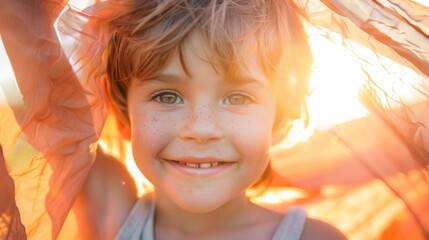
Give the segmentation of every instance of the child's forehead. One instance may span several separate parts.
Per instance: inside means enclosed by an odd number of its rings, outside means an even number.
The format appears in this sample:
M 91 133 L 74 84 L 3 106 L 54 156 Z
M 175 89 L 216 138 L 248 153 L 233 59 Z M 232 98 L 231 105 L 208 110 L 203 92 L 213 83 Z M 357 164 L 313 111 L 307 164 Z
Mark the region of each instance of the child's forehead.
M 216 44 L 209 41 L 201 34 L 196 33 L 192 35 L 184 42 L 182 47 L 177 48 L 166 63 L 162 67 L 160 72 L 164 74 L 179 73 L 192 81 L 194 71 L 204 71 L 208 74 L 214 74 L 228 82 L 235 83 L 245 83 L 254 78 L 261 79 L 265 79 L 260 62 L 259 54 L 253 40 L 248 40 L 233 44 L 229 43 L 226 47 L 235 52 L 234 54 L 224 55 Z

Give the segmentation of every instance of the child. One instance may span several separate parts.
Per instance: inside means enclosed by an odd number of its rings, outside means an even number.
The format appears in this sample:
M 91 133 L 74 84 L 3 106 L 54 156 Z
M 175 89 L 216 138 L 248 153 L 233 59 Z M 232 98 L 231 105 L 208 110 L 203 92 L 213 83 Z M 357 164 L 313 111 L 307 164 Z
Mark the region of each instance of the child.
M 291 0 L 206 1 L 140 0 L 129 2 L 111 22 L 111 37 L 105 54 L 107 67 L 107 90 L 123 136 L 131 141 L 135 160 L 140 170 L 156 186 L 153 194 L 137 199 L 132 179 L 120 163 L 100 151 L 83 188 L 73 207 L 83 239 L 336 239 L 344 239 L 341 233 L 328 224 L 307 218 L 301 208 L 291 209 L 284 215 L 258 206 L 250 202 L 244 193 L 247 188 L 257 186 L 269 172 L 269 151 L 271 146 L 286 133 L 289 122 L 301 115 L 311 63 L 311 57 L 304 32 Z M 34 41 L 34 44 L 45 44 L 45 49 L 55 41 Z M 64 68 L 46 69 L 50 75 L 54 75 Z M 13 1 L 1 1 L 2 9 L 13 9 L 4 6 Z M 47 40 L 56 40 L 52 32 L 47 32 Z M 32 68 L 43 69 L 44 65 L 36 66 L 32 61 Z M 23 69 L 28 65 L 18 64 Z M 47 60 L 58 60 L 47 56 Z
M 311 62 L 311 57 L 305 34 L 291 0 L 208 1 L 178 0 L 150 1 L 130 1 L 110 23 L 112 33 L 105 55 L 107 66 L 107 90 L 123 136 L 131 142 L 135 160 L 140 170 L 154 184 L 155 192 L 136 201 L 131 179 L 125 170 L 117 167 L 115 161 L 100 154 L 89 176 L 84 190 L 75 205 L 75 209 L 80 209 L 79 222 L 87 238 L 108 239 L 116 237 L 120 239 L 344 239 L 343 235 L 326 223 L 306 218 L 302 209 L 292 209 L 284 215 L 255 205 L 245 196 L 245 190 L 261 180 L 269 170 L 269 149 L 285 133 L 290 121 L 300 116 L 303 108 Z

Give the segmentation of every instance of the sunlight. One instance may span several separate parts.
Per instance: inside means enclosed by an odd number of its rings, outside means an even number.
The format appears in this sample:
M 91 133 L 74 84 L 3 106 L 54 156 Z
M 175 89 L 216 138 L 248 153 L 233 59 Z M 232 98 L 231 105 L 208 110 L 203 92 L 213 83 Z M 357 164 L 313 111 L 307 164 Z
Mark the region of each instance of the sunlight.
M 261 195 L 256 197 L 252 197 L 252 202 L 259 204 L 267 204 L 274 205 L 279 204 L 290 203 L 308 197 L 308 194 L 303 190 L 298 188 L 286 187 L 271 187 Z M 248 194 L 252 196 L 251 190 L 247 190 Z
M 308 99 L 308 109 L 312 126 L 317 129 L 322 129 L 331 127 L 336 124 L 349 121 L 356 118 L 360 118 L 365 116 L 369 113 L 364 106 L 359 102 L 358 97 L 359 90 L 364 82 L 364 76 L 358 67 L 359 62 L 357 62 L 352 53 L 341 47 L 341 39 L 339 35 L 334 38 L 335 34 L 329 39 L 316 33 L 311 33 L 310 43 L 313 53 L 314 61 L 314 65 L 310 83 L 310 95 Z
M 108 152 L 119 159 L 125 159 L 125 164 L 128 170 L 133 177 L 134 181 L 135 181 L 139 197 L 143 196 L 144 194 L 153 190 L 153 186 L 143 175 L 138 168 L 133 158 L 132 153 L 131 144 L 127 142 L 122 142 L 123 146 L 119 147 L 120 146 L 114 147 L 109 147 L 103 139 L 99 139 L 99 145 L 104 151 Z M 125 153 L 122 153 L 118 150 L 124 147 L 125 149 Z
M 427 0 L 410 0 L 412 1 L 420 4 L 424 6 L 429 7 L 429 1 Z
M 70 5 L 79 9 L 83 9 L 87 7 L 96 2 L 95 0 L 71 0 L 67 3 Z
M 20 91 L 15 80 L 15 76 L 10 63 L 9 58 L 8 59 L 0 34 L 0 107 L 3 105 L 16 106 L 23 105 Z
M 408 104 L 420 102 L 427 98 L 420 92 L 425 79 L 414 70 L 400 64 L 386 57 L 378 55 L 370 49 L 346 39 L 339 34 L 330 32 L 328 38 L 324 29 L 309 28 L 308 30 L 310 37 L 310 43 L 314 58 L 314 66 L 310 82 L 310 95 L 308 99 L 308 107 L 310 118 L 310 126 L 316 129 L 325 129 L 355 119 L 364 117 L 369 114 L 368 109 L 360 102 L 360 97 L 369 80 L 367 74 L 371 75 L 371 79 L 378 87 L 371 86 L 386 108 L 394 108 L 402 106 L 397 102 L 401 101 Z M 392 98 L 386 98 L 387 94 Z
M 127 154 L 126 163 L 127 167 L 130 172 L 134 177 L 138 190 L 138 194 L 139 196 L 143 196 L 143 194 L 153 191 L 153 186 L 144 176 L 140 171 L 137 166 L 134 160 L 132 155 L 131 144 L 127 144 L 126 147 Z

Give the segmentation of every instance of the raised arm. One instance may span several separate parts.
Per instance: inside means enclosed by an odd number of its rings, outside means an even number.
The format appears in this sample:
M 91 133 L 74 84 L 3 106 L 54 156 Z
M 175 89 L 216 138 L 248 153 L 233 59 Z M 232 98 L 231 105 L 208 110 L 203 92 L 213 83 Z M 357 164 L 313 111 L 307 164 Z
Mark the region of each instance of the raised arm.
M 50 229 L 48 235 L 42 234 L 43 238 L 56 238 L 69 211 L 88 174 L 95 157 L 97 142 L 106 114 L 106 108 L 96 84 L 87 86 L 87 79 L 78 78 L 64 51 L 55 29 L 54 24 L 67 2 L 63 1 L 23 0 L 14 1 L 0 0 L 0 34 L 13 69 L 22 96 L 23 104 L 18 106 L 11 105 L 16 120 L 21 128 L 18 139 L 30 144 L 38 153 L 26 162 L 34 163 L 36 159 L 38 168 L 46 170 L 35 173 L 32 168 L 34 184 L 27 184 L 28 179 L 23 180 L 24 175 L 15 175 L 13 180 L 20 179 L 27 188 L 16 188 L 16 198 L 25 198 L 26 205 L 22 204 L 18 206 L 21 212 L 22 218 L 31 219 L 38 222 L 26 221 L 35 229 L 27 229 L 27 233 L 36 234 L 41 229 Z M 22 149 L 20 144 L 13 143 L 4 151 L 10 159 L 19 158 L 18 154 Z M 11 168 L 18 167 L 23 161 L 11 161 L 5 160 Z M 48 227 L 40 223 L 50 223 Z

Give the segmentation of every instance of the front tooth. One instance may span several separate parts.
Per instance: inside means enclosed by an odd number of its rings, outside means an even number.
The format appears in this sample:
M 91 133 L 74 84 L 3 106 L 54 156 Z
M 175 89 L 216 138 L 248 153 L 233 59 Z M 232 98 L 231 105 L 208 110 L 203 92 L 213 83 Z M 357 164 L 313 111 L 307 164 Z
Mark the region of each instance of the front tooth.
M 207 168 L 211 167 L 211 164 L 209 163 L 200 163 L 199 166 L 201 168 Z
M 195 163 L 186 163 L 186 166 L 196 168 L 200 167 L 199 166 L 199 164 Z
M 220 165 L 219 164 L 219 162 L 214 162 L 210 165 L 213 167 Z

